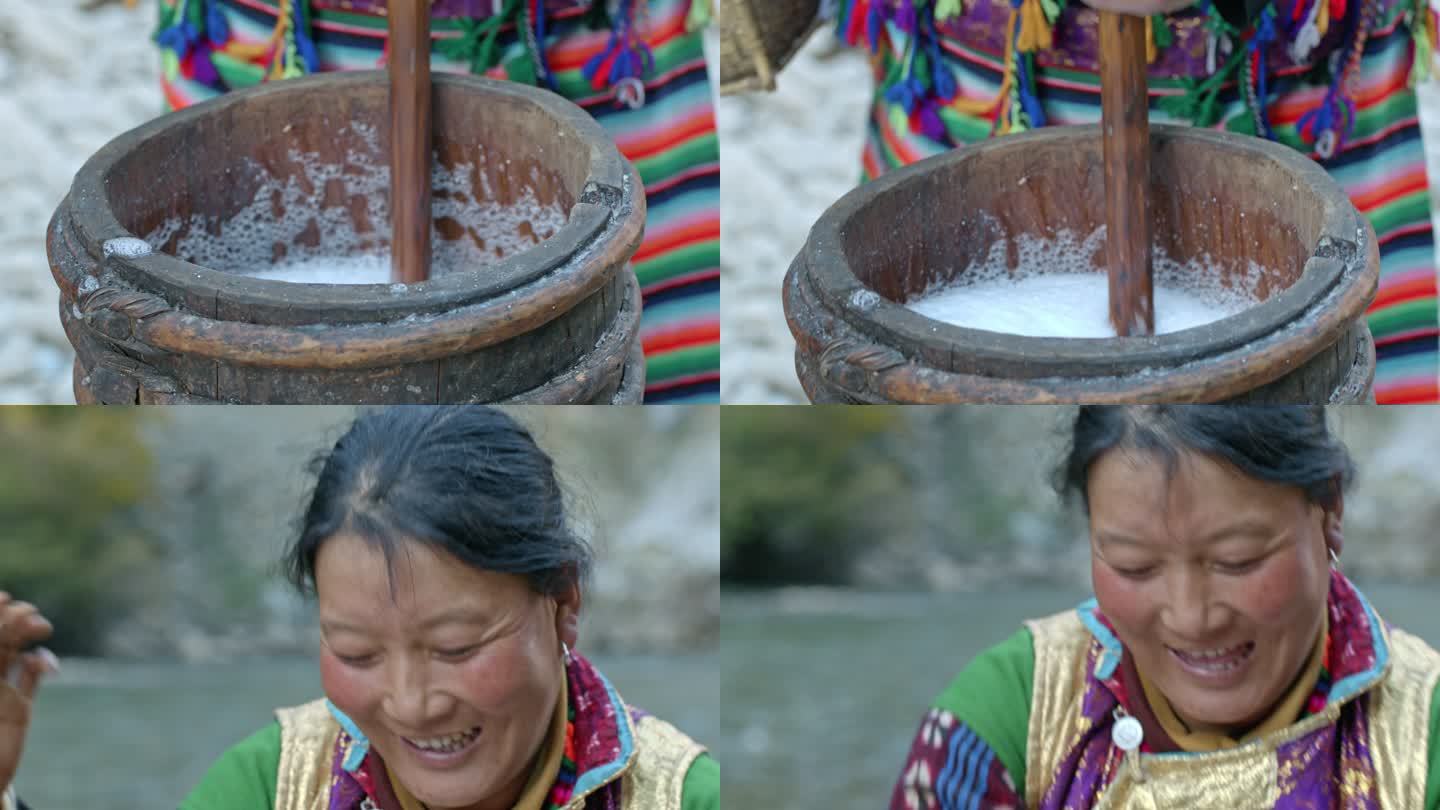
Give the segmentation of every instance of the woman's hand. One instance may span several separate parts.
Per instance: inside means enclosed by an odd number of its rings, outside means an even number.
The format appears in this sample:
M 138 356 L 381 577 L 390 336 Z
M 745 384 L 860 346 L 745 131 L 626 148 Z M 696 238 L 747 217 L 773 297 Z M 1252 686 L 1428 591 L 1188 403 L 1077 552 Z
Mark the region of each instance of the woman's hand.
M 21 653 L 29 646 L 50 637 L 54 628 L 38 611 L 35 606 L 25 602 L 13 601 L 8 593 L 0 592 L 0 793 L 11 784 L 18 769 L 31 714 L 31 705 L 41 677 L 45 672 L 58 672 L 58 662 L 52 653 L 44 649 Z M 8 675 L 18 663 L 18 675 L 12 682 Z
M 1137 16 L 1148 16 L 1156 14 L 1169 14 L 1194 5 L 1195 0 L 1082 0 L 1087 5 L 1100 11 L 1108 11 Z

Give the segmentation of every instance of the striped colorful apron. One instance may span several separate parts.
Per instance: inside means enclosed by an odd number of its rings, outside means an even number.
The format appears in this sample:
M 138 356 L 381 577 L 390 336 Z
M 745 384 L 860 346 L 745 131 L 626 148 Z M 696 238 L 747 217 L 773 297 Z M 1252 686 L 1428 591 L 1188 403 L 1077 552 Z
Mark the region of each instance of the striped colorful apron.
M 644 299 L 641 333 L 647 364 L 646 402 L 716 402 L 719 397 L 719 158 L 712 97 L 699 29 L 708 5 L 689 0 L 597 0 L 434 0 L 432 68 L 437 71 L 472 72 L 545 86 L 586 109 L 607 131 L 641 174 L 647 194 L 646 238 L 633 259 Z M 383 0 L 160 0 L 161 23 L 156 35 L 164 61 L 162 85 L 169 108 L 178 109 L 262 81 L 315 72 L 382 68 L 387 34 Z

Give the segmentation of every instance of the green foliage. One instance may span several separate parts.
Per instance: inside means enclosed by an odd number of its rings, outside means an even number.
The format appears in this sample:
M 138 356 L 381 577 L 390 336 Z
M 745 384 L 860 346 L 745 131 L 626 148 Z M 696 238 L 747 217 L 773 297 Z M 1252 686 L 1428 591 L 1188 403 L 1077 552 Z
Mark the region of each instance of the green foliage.
M 898 419 L 894 408 L 801 408 L 731 407 L 722 410 L 721 499 L 722 577 L 728 581 L 750 584 L 841 582 L 849 573 L 850 566 L 872 532 L 884 532 L 884 516 L 867 508 L 898 487 L 901 475 L 896 466 L 872 458 L 878 442 Z
M 62 653 L 93 653 L 108 626 L 122 619 L 142 590 L 157 548 L 136 523 L 136 511 L 151 491 L 152 457 L 140 438 L 140 425 L 147 417 L 137 411 L 82 408 L 0 408 L 0 414 L 0 518 L 0 587 L 39 606 L 57 628 L 51 647 Z
M 1066 413 L 1057 409 L 901 408 L 725 408 L 722 421 L 722 575 L 727 582 L 761 586 L 795 583 L 854 584 L 858 579 L 895 585 L 926 581 L 932 563 L 967 565 L 1010 558 L 1021 541 L 1029 548 L 1055 545 L 1067 530 L 1045 481 L 1055 450 L 1050 435 Z M 1027 515 L 1045 515 L 1038 520 L 1016 520 Z

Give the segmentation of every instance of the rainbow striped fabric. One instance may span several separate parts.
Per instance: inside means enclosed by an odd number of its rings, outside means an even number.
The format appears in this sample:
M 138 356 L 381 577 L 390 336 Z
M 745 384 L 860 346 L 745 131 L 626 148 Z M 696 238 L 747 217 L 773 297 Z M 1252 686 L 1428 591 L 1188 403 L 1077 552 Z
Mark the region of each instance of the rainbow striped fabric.
M 699 29 L 710 6 L 701 0 L 622 0 L 608 5 L 599 0 L 532 0 L 435 0 L 433 71 L 470 72 L 546 86 L 585 109 L 603 126 L 638 170 L 645 185 L 648 211 L 645 239 L 633 260 L 645 300 L 640 333 L 647 360 L 646 402 L 719 402 L 719 207 L 720 167 L 712 96 Z M 263 81 L 321 71 L 372 70 L 383 66 L 386 31 L 383 0 L 160 0 L 160 26 L 155 37 L 164 59 L 162 86 L 169 109 L 177 109 Z
M 1149 71 L 1152 122 L 1192 123 L 1270 137 L 1307 153 L 1334 177 L 1373 225 L 1381 245 L 1381 287 L 1367 317 L 1377 342 L 1376 398 L 1381 404 L 1440 401 L 1440 316 L 1430 201 L 1412 72 L 1427 67 L 1435 34 L 1433 16 L 1408 0 L 1276 0 L 1265 11 L 1299 23 L 1315 8 L 1337 15 L 1323 43 L 1306 53 L 1284 37 L 1285 27 L 1264 16 L 1247 30 L 1227 29 L 1204 1 L 1193 10 L 1151 20 L 1163 41 Z M 1066 4 L 1043 0 L 968 0 L 962 5 L 952 0 L 902 0 L 847 0 L 838 16 L 839 32 L 849 43 L 871 45 L 877 83 L 862 160 L 866 179 L 969 142 L 1035 126 L 1097 122 L 1101 112 L 1099 78 L 1094 66 L 1095 14 L 1077 1 Z

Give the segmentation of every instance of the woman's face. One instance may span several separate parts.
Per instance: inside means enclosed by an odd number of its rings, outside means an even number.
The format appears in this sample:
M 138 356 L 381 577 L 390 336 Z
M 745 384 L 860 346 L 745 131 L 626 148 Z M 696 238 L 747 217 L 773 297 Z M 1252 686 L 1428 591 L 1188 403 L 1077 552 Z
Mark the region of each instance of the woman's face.
M 321 672 L 325 695 L 360 726 L 394 778 L 431 808 L 510 808 L 523 788 L 557 705 L 563 671 L 561 641 L 573 644 L 578 593 L 557 601 L 534 593 L 520 576 L 475 570 L 446 553 L 417 542 L 402 543 L 391 572 L 382 551 L 358 537 L 341 534 L 322 544 L 315 563 L 322 637 Z
M 1091 466 L 1088 482 L 1093 582 L 1098 602 L 1142 672 L 1162 692 L 1191 731 L 1243 731 L 1261 722 L 1287 691 L 1311 653 L 1321 627 L 1329 582 L 1327 539 L 1339 552 L 1341 500 L 1330 511 L 1309 502 L 1300 488 L 1255 480 L 1203 454 L 1183 454 L 1169 477 L 1163 459 L 1146 453 L 1117 450 L 1105 453 Z

